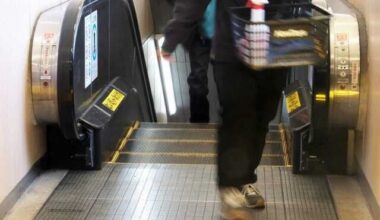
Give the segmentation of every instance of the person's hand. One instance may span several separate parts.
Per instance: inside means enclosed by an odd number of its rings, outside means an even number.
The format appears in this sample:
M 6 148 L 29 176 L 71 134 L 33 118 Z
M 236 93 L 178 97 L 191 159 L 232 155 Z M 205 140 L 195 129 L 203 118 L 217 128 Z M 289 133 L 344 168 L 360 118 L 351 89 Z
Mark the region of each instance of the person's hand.
M 171 60 L 171 53 L 167 52 L 163 50 L 161 50 L 161 57 L 166 60 L 169 61 Z

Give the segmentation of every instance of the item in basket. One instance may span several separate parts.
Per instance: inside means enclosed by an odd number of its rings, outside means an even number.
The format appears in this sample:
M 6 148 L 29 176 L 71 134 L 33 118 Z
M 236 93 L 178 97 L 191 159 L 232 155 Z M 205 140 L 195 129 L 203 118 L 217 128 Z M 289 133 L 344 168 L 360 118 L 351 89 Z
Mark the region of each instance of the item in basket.
M 272 27 L 272 36 L 270 44 L 270 48 L 269 58 L 270 62 L 274 63 L 283 62 L 307 62 L 309 63 L 318 58 L 315 55 L 320 47 L 314 35 L 312 34 L 313 26 L 306 24 L 295 24 L 297 25 L 282 26 Z
M 262 24 L 253 24 L 256 23 L 265 22 L 265 4 L 269 4 L 267 0 L 249 0 L 247 4 L 248 7 L 251 8 L 251 17 L 250 19 L 251 23 L 246 25 L 245 29 L 246 31 L 246 38 L 248 42 L 249 54 L 250 59 L 248 63 L 252 65 L 265 65 L 267 62 L 267 58 L 269 51 L 270 29 L 268 25 Z
M 271 49 L 270 53 L 269 58 L 272 63 L 283 62 L 311 62 L 311 59 L 315 59 L 314 55 L 314 42 L 310 39 L 291 39 L 287 40 L 272 40 L 271 45 Z
M 291 54 L 302 53 L 310 51 L 314 51 L 314 44 L 312 39 L 290 39 L 288 40 L 272 40 L 270 44 L 271 49 L 271 53 L 278 56 L 282 55 Z
M 270 44 L 270 48 L 269 58 L 270 62 L 275 62 L 280 60 L 284 61 L 293 59 L 295 61 L 294 59 L 299 59 L 298 61 L 307 61 L 307 60 L 311 61 L 317 59 L 317 56 L 314 55 L 316 54 L 320 58 L 324 58 L 323 53 L 319 52 L 322 51 L 319 41 L 315 39 L 306 38 L 302 39 L 290 39 L 284 40 L 272 39 Z
M 236 41 L 236 45 L 235 45 L 238 51 L 238 54 L 242 60 L 243 61 L 248 64 L 250 63 L 250 53 L 249 44 L 248 40 L 243 37 L 237 40 Z

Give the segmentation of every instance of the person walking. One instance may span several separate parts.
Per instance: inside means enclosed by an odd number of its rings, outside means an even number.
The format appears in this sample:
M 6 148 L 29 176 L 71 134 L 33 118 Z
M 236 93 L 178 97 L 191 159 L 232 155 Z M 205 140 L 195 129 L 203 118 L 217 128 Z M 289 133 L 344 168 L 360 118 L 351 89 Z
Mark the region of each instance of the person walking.
M 214 23 L 213 18 L 214 18 L 215 6 L 216 0 L 212 0 L 208 6 L 201 19 L 194 24 L 187 36 L 183 36 L 180 30 L 183 29 L 181 22 L 177 22 L 179 18 L 177 14 L 178 7 L 182 7 L 177 5 L 175 0 L 168 0 L 169 3 L 174 6 L 174 16 L 172 20 L 170 20 L 164 31 L 165 40 L 161 48 L 162 53 L 164 57 L 169 57 L 179 43 L 182 43 L 189 54 L 190 64 L 190 73 L 187 80 L 189 86 L 190 106 L 190 123 L 208 123 L 210 119 L 209 114 L 209 102 L 207 96 L 209 92 L 208 85 L 208 79 L 207 75 L 209 67 L 211 46 L 214 27 L 213 28 Z M 182 4 L 179 0 L 177 4 Z
M 287 69 L 283 68 L 257 71 L 249 68 L 239 60 L 236 54 L 233 40 L 231 27 L 230 8 L 247 5 L 247 0 L 216 0 L 215 35 L 213 39 L 214 67 L 214 75 L 217 87 L 219 100 L 221 107 L 221 114 L 222 124 L 218 129 L 217 164 L 218 184 L 222 206 L 222 216 L 228 219 L 243 219 L 248 218 L 246 208 L 264 208 L 266 202 L 254 184 L 257 180 L 256 170 L 260 163 L 265 143 L 265 138 L 268 131 L 268 124 L 275 116 L 282 91 L 285 86 Z M 164 56 L 168 57 L 175 46 L 187 39 L 202 18 L 210 0 L 199 0 L 195 1 L 183 0 L 177 0 L 173 18 L 169 24 L 172 28 L 167 28 L 165 33 L 167 44 L 171 46 Z M 269 4 L 286 2 L 284 0 L 271 0 Z M 248 0 L 252 2 L 261 0 Z

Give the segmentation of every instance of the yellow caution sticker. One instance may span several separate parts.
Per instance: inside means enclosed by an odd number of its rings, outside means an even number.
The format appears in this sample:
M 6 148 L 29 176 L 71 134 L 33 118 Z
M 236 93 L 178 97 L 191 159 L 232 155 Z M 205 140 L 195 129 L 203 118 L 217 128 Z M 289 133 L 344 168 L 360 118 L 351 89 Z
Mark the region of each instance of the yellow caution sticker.
M 286 96 L 286 101 L 288 113 L 292 113 L 293 112 L 302 106 L 301 103 L 299 95 L 297 91 L 294 92 L 290 94 L 291 95 Z
M 114 112 L 118 108 L 120 104 L 123 100 L 125 97 L 125 95 L 118 91 L 119 90 L 113 89 L 109 95 L 107 97 L 102 103 L 103 105 L 109 109 Z

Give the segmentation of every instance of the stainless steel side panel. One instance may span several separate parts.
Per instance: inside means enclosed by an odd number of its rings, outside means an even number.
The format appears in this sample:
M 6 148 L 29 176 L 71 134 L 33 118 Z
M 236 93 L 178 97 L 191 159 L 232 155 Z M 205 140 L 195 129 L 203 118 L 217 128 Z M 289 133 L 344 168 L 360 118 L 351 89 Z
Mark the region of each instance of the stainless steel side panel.
M 330 126 L 345 128 L 355 128 L 357 124 L 360 99 L 360 46 L 360 40 L 358 22 L 356 17 L 346 14 L 335 14 L 332 18 L 330 28 L 331 72 L 329 114 L 329 118 Z
M 58 123 L 58 111 L 57 88 L 57 75 L 58 53 L 59 43 L 64 15 L 69 2 L 68 1 L 41 13 L 36 23 L 32 44 L 31 64 L 32 84 L 32 92 L 34 113 L 37 121 L 40 123 Z

